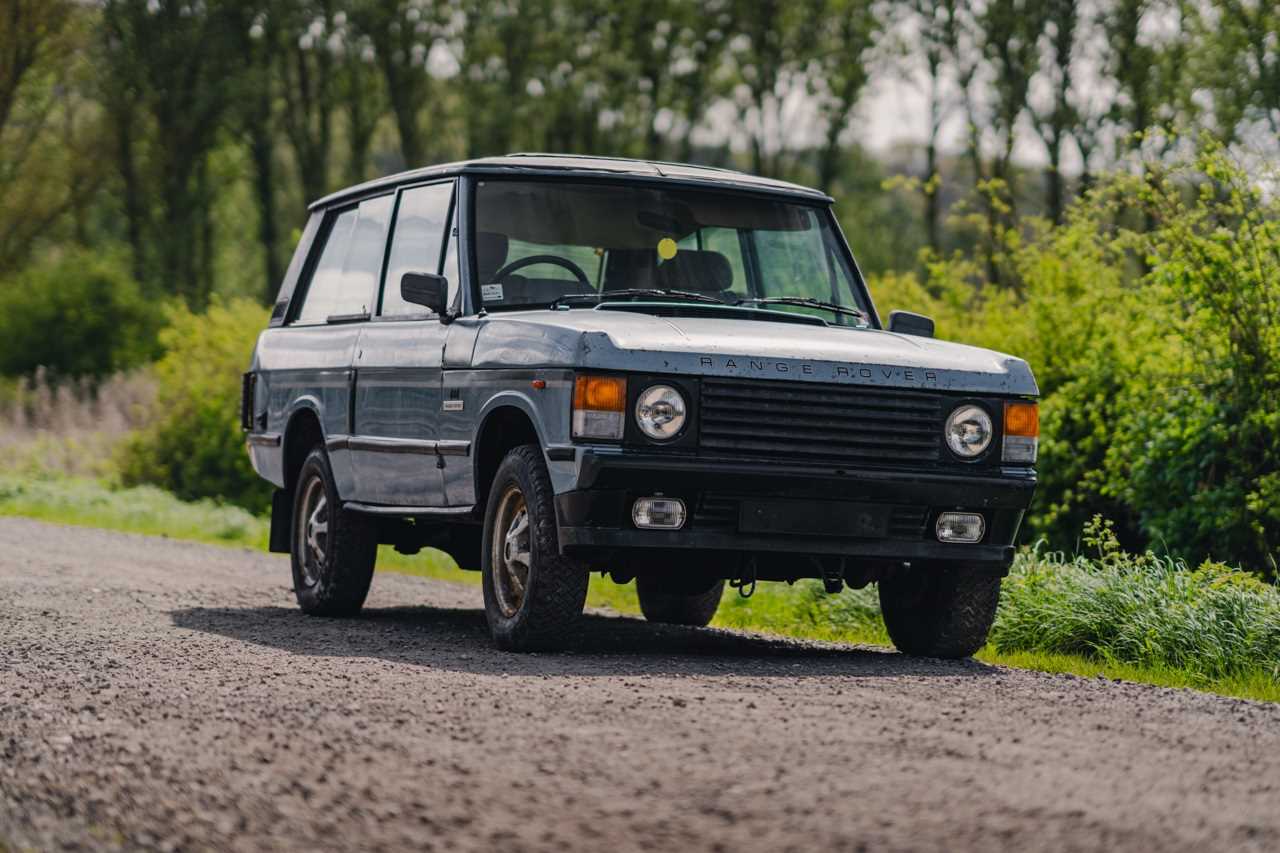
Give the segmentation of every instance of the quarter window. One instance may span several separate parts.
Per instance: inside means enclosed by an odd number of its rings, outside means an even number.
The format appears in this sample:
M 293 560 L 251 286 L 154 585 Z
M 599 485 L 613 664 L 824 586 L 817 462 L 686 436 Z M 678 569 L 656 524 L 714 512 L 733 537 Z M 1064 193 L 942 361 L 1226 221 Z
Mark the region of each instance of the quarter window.
M 438 273 L 440 269 L 440 259 L 454 186 L 450 182 L 423 186 L 407 190 L 402 193 L 398 209 L 383 292 L 381 316 L 400 316 L 422 314 L 426 310 L 421 306 L 405 302 L 400 294 L 400 283 L 405 272 Z M 455 290 L 457 277 L 455 260 L 454 271 L 450 276 L 450 291 Z
M 387 195 L 362 202 L 358 207 L 343 211 L 334 219 L 320 257 L 312 274 L 297 321 L 304 324 L 326 322 L 330 317 L 369 314 L 384 256 L 387 232 L 394 196 Z

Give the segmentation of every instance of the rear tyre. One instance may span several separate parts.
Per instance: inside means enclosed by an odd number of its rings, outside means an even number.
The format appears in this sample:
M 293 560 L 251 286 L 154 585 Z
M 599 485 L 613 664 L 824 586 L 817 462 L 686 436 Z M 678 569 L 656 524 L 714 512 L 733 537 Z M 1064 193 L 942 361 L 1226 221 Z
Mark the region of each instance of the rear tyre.
M 369 589 L 376 559 L 377 537 L 373 522 L 368 517 L 342 509 L 327 456 L 322 449 L 315 449 L 304 461 L 295 486 L 290 550 L 295 594 L 301 610 L 310 615 L 339 617 L 356 615 L 362 607 Z
M 636 578 L 636 588 L 641 611 L 649 622 L 698 627 L 706 627 L 714 617 L 723 593 L 725 581 L 721 579 L 696 582 L 691 590 L 688 584 L 673 584 L 669 579 L 651 575 L 642 575 Z
M 985 644 L 996 614 L 1001 582 L 1000 577 L 963 565 L 899 569 L 879 582 L 879 597 L 886 627 L 895 647 L 909 655 L 955 659 L 971 656 Z
M 486 509 L 481 550 L 483 591 L 486 615 L 494 642 L 501 649 L 521 652 L 560 649 L 566 645 L 577 628 L 586 597 L 590 572 L 583 562 L 559 554 L 554 496 L 541 449 L 536 445 L 523 445 L 510 451 L 500 465 L 493 482 Z

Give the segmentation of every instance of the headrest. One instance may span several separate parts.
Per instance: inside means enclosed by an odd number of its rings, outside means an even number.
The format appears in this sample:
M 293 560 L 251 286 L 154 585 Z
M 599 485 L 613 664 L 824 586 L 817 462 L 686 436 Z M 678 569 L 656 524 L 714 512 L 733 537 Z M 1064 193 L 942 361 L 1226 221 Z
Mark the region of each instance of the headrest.
M 681 250 L 675 257 L 659 266 L 658 270 L 663 288 L 714 293 L 730 290 L 733 284 L 733 272 L 728 258 L 720 252 L 707 250 Z
M 485 232 L 481 231 L 476 233 L 476 255 L 479 275 L 482 283 L 491 283 L 491 277 L 505 264 L 509 249 L 509 241 L 507 235 L 496 232 Z

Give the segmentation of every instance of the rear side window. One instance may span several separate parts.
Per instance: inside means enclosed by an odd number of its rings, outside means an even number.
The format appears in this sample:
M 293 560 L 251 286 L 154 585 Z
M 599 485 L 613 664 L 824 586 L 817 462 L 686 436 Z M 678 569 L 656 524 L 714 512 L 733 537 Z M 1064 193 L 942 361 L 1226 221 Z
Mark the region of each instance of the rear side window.
M 400 283 L 403 275 L 410 272 L 427 273 L 439 273 L 441 255 L 453 192 L 453 183 L 449 182 L 413 188 L 402 193 L 397 213 L 380 310 L 381 316 L 400 316 L 422 314 L 427 310 L 421 306 L 405 302 L 400 295 Z M 450 291 L 456 287 L 456 260 L 453 273 L 450 277 Z
M 384 256 L 387 233 L 394 197 L 389 195 L 362 202 L 358 207 L 339 212 L 334 220 L 308 286 L 296 323 L 324 323 L 332 317 L 369 314 Z

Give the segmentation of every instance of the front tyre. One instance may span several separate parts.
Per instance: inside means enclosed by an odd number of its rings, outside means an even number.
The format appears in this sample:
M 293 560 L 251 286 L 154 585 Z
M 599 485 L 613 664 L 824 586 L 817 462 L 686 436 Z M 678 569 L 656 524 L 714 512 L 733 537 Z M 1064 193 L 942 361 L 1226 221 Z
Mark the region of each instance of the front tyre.
M 337 493 L 327 455 L 317 447 L 304 461 L 295 487 L 291 539 L 291 560 L 295 594 L 300 607 L 307 614 L 321 616 L 353 616 L 361 610 L 369 589 L 376 559 L 377 537 L 373 522 L 365 516 L 343 509 Z
M 899 650 L 909 655 L 955 659 L 971 656 L 985 644 L 996 614 L 1001 582 L 1000 577 L 962 564 L 942 566 L 902 568 L 879 581 L 879 597 L 885 625 L 894 644 Z
M 588 566 L 559 553 L 554 496 L 541 449 L 535 445 L 524 445 L 511 450 L 498 468 L 487 503 L 483 530 L 482 581 L 486 615 L 495 644 L 502 649 L 521 652 L 563 648 L 576 629 L 585 602 L 589 579 Z

